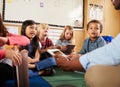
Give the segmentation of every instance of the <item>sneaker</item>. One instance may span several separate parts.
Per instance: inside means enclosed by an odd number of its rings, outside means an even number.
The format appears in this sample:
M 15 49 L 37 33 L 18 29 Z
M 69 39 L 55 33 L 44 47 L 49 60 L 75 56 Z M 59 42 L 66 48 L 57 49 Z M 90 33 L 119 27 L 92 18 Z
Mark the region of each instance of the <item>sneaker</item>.
M 54 76 L 56 73 L 55 69 L 51 68 L 49 68 L 45 70 L 44 71 L 41 75 L 44 76 Z

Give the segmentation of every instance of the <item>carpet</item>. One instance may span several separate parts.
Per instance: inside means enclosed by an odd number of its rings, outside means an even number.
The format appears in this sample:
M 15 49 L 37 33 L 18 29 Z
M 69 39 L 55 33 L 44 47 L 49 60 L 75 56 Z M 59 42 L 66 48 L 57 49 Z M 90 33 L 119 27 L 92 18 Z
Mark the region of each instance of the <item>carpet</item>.
M 61 69 L 57 68 L 55 68 L 56 72 L 57 73 L 53 76 L 43 76 L 44 79 L 52 85 L 52 87 L 87 87 L 87 86 L 84 80 L 84 76 L 85 74 L 81 72 L 70 72 L 62 71 Z

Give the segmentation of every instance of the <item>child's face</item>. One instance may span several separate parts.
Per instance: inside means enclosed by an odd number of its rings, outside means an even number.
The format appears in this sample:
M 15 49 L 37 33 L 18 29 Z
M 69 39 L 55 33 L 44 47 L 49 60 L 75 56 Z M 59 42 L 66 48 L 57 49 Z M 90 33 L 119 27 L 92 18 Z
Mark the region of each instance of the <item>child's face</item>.
M 37 33 L 37 28 L 36 24 L 32 24 L 34 25 L 30 25 L 26 27 L 26 34 L 28 38 L 33 39 Z
M 100 34 L 100 24 L 96 23 L 90 23 L 88 28 L 87 32 L 90 38 L 95 38 L 99 36 Z
M 73 31 L 72 30 L 68 30 L 68 28 L 65 32 L 65 38 L 66 40 L 70 40 L 71 39 L 73 35 Z
M 46 26 L 41 29 L 40 30 L 40 35 L 45 36 L 49 35 L 48 34 L 48 30 L 49 28 L 50 27 Z

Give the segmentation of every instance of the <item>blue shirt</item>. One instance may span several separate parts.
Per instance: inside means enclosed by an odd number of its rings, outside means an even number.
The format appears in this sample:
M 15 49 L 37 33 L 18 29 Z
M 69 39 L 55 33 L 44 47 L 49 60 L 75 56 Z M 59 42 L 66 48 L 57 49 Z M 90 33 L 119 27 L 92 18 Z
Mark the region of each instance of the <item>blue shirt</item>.
M 97 48 L 101 47 L 105 45 L 106 45 L 106 44 L 105 40 L 101 37 L 99 36 L 95 41 L 91 41 L 90 38 L 85 39 L 81 50 L 79 50 L 81 51 L 77 53 L 83 54 L 87 53 L 96 49 Z

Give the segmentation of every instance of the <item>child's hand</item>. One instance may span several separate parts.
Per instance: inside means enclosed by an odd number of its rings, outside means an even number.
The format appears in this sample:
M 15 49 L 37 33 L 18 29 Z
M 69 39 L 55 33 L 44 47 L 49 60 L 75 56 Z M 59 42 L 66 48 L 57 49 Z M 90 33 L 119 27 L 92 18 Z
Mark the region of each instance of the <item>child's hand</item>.
M 8 58 L 12 60 L 14 66 L 15 65 L 16 66 L 17 65 L 21 65 L 22 63 L 22 56 L 18 51 L 12 50 L 6 50 L 6 58 Z

